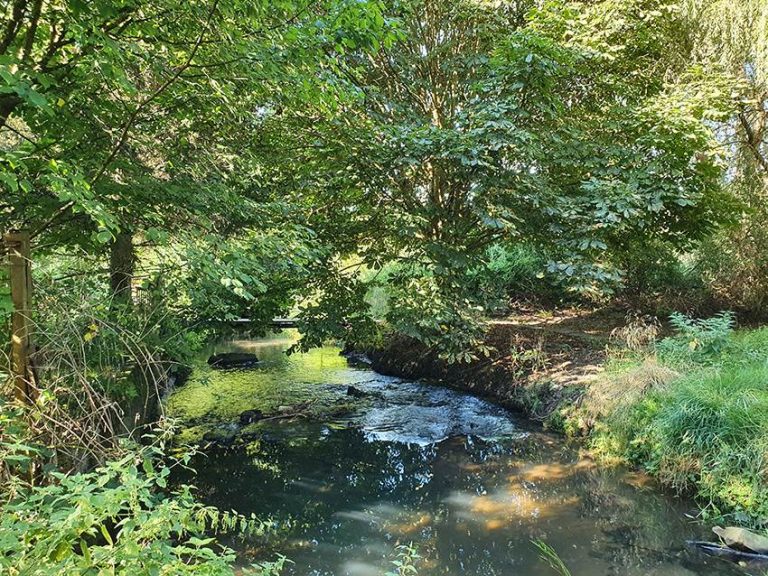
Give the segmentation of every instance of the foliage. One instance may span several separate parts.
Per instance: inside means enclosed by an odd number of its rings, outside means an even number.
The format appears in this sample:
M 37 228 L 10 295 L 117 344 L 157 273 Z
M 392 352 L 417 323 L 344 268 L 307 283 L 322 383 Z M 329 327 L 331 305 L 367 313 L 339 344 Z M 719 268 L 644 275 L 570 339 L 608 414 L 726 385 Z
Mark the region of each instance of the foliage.
M 733 308 L 743 310 L 752 315 L 765 315 L 768 301 L 768 235 L 763 224 L 768 216 L 766 210 L 768 194 L 768 49 L 767 27 L 768 5 L 760 0 L 743 0 L 735 4 L 723 1 L 688 0 L 682 4 L 690 24 L 691 59 L 709 73 L 720 71 L 731 80 L 732 89 L 739 94 L 739 107 L 717 127 L 719 138 L 728 152 L 729 175 L 728 187 L 742 203 L 738 224 L 716 235 L 705 244 L 699 255 L 700 267 L 715 296 Z
M 377 2 L 339 0 L 268 2 L 173 1 L 123 2 L 108 0 L 87 3 L 62 1 L 38 3 L 10 2 L 1 8 L 6 26 L 0 38 L 0 229 L 31 228 L 37 262 L 47 252 L 70 267 L 59 274 L 124 275 L 135 300 L 152 298 L 152 306 L 174 316 L 179 324 L 216 327 L 234 318 L 249 317 L 258 325 L 295 304 L 295 290 L 304 280 L 305 266 L 314 259 L 312 234 L 282 199 L 279 175 L 265 171 L 262 159 L 284 107 L 301 108 L 305 100 L 320 108 L 332 108 L 349 97 L 319 76 L 321 67 L 353 46 L 370 50 L 382 40 L 383 23 Z M 84 262 L 74 264 L 64 256 L 75 247 Z M 120 249 L 128 269 L 115 269 Z
M 489 246 L 514 244 L 545 248 L 548 278 L 560 278 L 572 291 L 598 298 L 616 289 L 623 280 L 623 255 L 630 249 L 641 253 L 649 244 L 687 250 L 731 216 L 733 203 L 722 187 L 722 165 L 708 121 L 726 117 L 733 104 L 730 93 L 716 90 L 681 90 L 674 80 L 685 72 L 669 51 L 681 41 L 676 12 L 666 1 L 652 1 L 654 9 L 635 1 L 586 3 L 549 2 L 536 9 L 525 3 L 442 3 L 429 0 L 410 0 L 393 4 L 385 15 L 398 23 L 396 39 L 372 55 L 352 50 L 337 62 L 336 80 L 361 96 L 343 103 L 343 119 L 320 111 L 283 114 L 286 131 L 278 161 L 297 168 L 289 177 L 295 201 L 307 208 L 309 225 L 336 255 L 327 275 L 316 277 L 318 298 L 332 297 L 340 282 L 357 282 L 353 274 L 342 273 L 337 264 L 353 258 L 376 270 L 395 262 L 406 271 L 384 279 L 397 297 L 385 320 L 433 346 L 438 332 L 416 320 L 434 312 L 424 299 L 438 300 L 442 317 L 451 316 L 451 349 L 461 336 L 468 350 L 480 325 L 460 312 L 490 309 L 487 290 L 473 288 L 478 263 L 486 260 Z M 459 358 L 453 349 L 445 356 Z
M 34 478 L 40 462 L 50 457 L 50 451 L 41 446 L 35 439 L 21 407 L 11 403 L 4 397 L 0 395 L 0 496 L 3 500 L 16 497 L 27 488 L 30 479 Z
M 387 318 L 399 332 L 437 350 L 440 356 L 450 362 L 468 362 L 475 359 L 480 355 L 488 355 L 490 350 L 485 343 L 484 309 L 464 284 L 446 279 L 420 267 L 404 267 L 390 287 L 393 299 L 399 304 L 390 310 Z
M 742 216 L 739 225 L 728 229 L 714 236 L 705 243 L 697 255 L 698 264 L 705 282 L 716 299 L 756 319 L 763 319 L 768 311 L 768 235 L 763 224 L 768 218 L 768 176 L 765 184 L 761 183 L 759 177 L 756 175 L 745 182 L 735 182 L 731 184 L 731 189 L 748 203 L 748 207 Z
M 227 532 L 261 534 L 266 526 L 255 519 L 219 511 L 196 502 L 191 486 L 180 486 L 169 490 L 167 483 L 173 467 L 187 465 L 189 454 L 172 461 L 163 455 L 162 436 L 156 442 L 129 452 L 125 456 L 89 473 L 68 475 L 52 471 L 50 484 L 26 489 L 14 495 L 2 508 L 0 519 L 0 566 L 6 574 L 83 574 L 87 573 L 136 574 L 233 574 L 234 553 L 217 542 L 216 534 Z M 252 573 L 264 575 L 277 574 L 286 561 L 281 557 L 277 562 L 254 568 Z
M 56 466 L 63 470 L 84 469 L 120 453 L 118 437 L 135 433 L 161 413 L 160 399 L 167 387 L 170 376 L 183 372 L 183 367 L 206 341 L 206 331 L 189 329 L 178 314 L 164 307 L 165 301 L 149 302 L 128 308 L 114 303 L 104 278 L 90 274 L 62 274 L 60 262 L 43 262 L 38 266 L 34 315 L 30 324 L 36 347 L 34 356 L 39 392 L 24 417 L 36 442 L 49 447 L 48 455 L 40 458 L 40 464 Z M 0 370 L 5 371 L 8 365 L 4 362 Z
M 674 357 L 679 361 L 683 359 L 702 362 L 717 360 L 729 344 L 734 331 L 735 317 L 732 312 L 723 312 L 710 318 L 698 319 L 693 319 L 675 311 L 670 317 L 670 324 L 677 333 L 673 336 L 662 340 L 658 346 L 660 353 Z
M 488 247 L 479 265 L 468 270 L 469 281 L 477 292 L 483 294 L 486 300 L 484 307 L 490 313 L 506 311 L 511 302 L 528 302 L 545 306 L 574 299 L 568 295 L 567 288 L 557 275 L 547 274 L 547 257 L 543 252 L 529 245 L 516 243 L 510 246 L 502 243 L 496 243 Z

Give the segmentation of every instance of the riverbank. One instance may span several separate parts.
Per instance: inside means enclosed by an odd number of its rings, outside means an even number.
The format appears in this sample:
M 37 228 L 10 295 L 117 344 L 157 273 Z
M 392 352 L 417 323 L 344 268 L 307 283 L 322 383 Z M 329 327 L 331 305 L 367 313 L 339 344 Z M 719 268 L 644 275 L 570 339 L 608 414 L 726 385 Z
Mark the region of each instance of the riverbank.
M 593 455 L 604 462 L 628 464 L 646 470 L 666 486 L 696 497 L 706 518 L 763 527 L 768 523 L 768 328 L 734 331 L 727 317 L 716 317 L 699 323 L 681 318 L 668 337 L 657 341 L 661 328 L 647 319 L 636 319 L 627 325 L 620 312 L 608 310 L 595 312 L 566 311 L 539 317 L 533 315 L 491 322 L 487 340 L 494 350 L 489 356 L 464 365 L 450 365 L 408 338 L 396 336 L 370 354 L 377 372 L 405 377 L 434 379 L 448 386 L 481 395 L 544 423 L 547 428 L 580 438 Z
M 381 348 L 369 351 L 373 369 L 380 373 L 407 378 L 436 380 L 445 385 L 489 398 L 505 407 L 521 412 L 528 418 L 542 422 L 549 428 L 562 429 L 562 410 L 580 405 L 589 388 L 589 384 L 604 370 L 611 332 L 623 323 L 624 315 L 617 310 L 583 311 L 570 309 L 544 315 L 528 314 L 490 322 L 486 342 L 493 352 L 467 364 L 450 364 L 413 339 L 399 335 L 392 335 Z

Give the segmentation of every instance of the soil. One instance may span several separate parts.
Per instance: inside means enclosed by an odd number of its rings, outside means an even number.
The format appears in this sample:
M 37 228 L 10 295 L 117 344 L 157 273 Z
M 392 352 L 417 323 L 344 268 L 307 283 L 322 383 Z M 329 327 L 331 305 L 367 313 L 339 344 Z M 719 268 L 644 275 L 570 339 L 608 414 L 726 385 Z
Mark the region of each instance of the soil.
M 380 373 L 407 378 L 423 378 L 437 380 L 442 384 L 489 398 L 504 406 L 521 412 L 535 420 L 550 421 L 564 405 L 578 405 L 589 384 L 602 369 L 612 332 L 625 324 L 625 311 L 614 308 L 591 310 L 571 308 L 546 312 L 528 311 L 492 320 L 489 325 L 486 343 L 494 349 L 490 355 L 467 364 L 449 364 L 439 358 L 436 352 L 407 337 L 393 336 L 382 348 L 369 352 L 373 368 Z

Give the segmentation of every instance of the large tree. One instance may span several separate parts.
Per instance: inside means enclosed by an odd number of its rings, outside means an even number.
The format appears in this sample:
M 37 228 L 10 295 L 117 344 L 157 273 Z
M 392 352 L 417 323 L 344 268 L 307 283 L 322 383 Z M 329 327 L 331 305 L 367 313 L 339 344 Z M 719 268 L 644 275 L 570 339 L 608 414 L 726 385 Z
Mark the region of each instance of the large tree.
M 631 248 L 656 243 L 682 248 L 707 235 L 729 211 L 712 133 L 703 121 L 709 113 L 722 114 L 722 98 L 713 109 L 704 94 L 684 93 L 667 81 L 683 75 L 686 65 L 680 49 L 683 21 L 673 2 L 640 0 L 592 2 L 547 2 L 540 8 L 524 2 L 439 2 L 432 0 L 391 2 L 387 15 L 398 26 L 398 39 L 374 54 L 358 51 L 341 58 L 333 71 L 337 82 L 350 84 L 359 96 L 331 115 L 300 110 L 287 119 L 295 138 L 287 140 L 293 165 L 304 169 L 293 174 L 299 200 L 312 207 L 309 224 L 336 247 L 339 264 L 326 275 L 330 288 L 307 313 L 310 318 L 326 318 L 345 309 L 350 317 L 366 320 L 360 300 L 364 292 L 348 269 L 349 257 L 374 268 L 397 261 L 399 272 L 386 277 L 395 298 L 388 318 L 400 329 L 430 344 L 441 344 L 454 359 L 466 355 L 466 344 L 479 334 L 473 319 L 482 304 L 482 296 L 468 279 L 490 242 L 512 239 L 545 246 L 554 256 L 549 268 L 569 278 L 574 289 L 599 292 L 621 280 L 622 255 Z
M 298 232 L 291 226 L 282 242 L 275 240 L 286 209 L 271 194 L 270 179 L 260 168 L 262 133 L 269 128 L 264 114 L 273 104 L 297 106 L 306 99 L 317 104 L 332 95 L 315 80 L 318 61 L 326 49 L 342 51 L 344 41 L 371 42 L 381 24 L 376 3 L 339 0 L 270 2 L 202 0 L 182 3 L 163 0 L 7 1 L 0 38 L 0 186 L 0 229 L 30 228 L 37 247 L 79 247 L 98 256 L 108 251 L 110 285 L 116 298 L 128 303 L 137 260 L 136 247 L 163 245 L 151 258 L 153 276 L 167 278 L 170 266 L 197 295 L 202 284 L 227 292 L 242 306 L 249 306 L 265 288 L 265 262 L 280 256 L 288 263 L 285 246 L 293 246 Z M 221 292 L 216 301 L 226 308 Z M 222 310 L 224 318 L 237 312 Z M 248 241 L 261 243 L 249 250 Z

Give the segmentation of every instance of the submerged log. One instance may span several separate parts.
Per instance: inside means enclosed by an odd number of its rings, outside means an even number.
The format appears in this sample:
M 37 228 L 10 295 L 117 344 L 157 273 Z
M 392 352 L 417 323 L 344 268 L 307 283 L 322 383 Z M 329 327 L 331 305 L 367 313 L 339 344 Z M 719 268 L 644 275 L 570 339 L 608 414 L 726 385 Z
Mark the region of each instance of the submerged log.
M 711 556 L 719 557 L 737 563 L 745 563 L 751 565 L 759 565 L 761 566 L 768 565 L 768 554 L 762 554 L 734 549 L 724 545 L 716 543 L 704 541 L 686 541 L 687 545 L 697 549 Z
M 255 366 L 259 361 L 256 355 L 250 353 L 236 352 L 225 353 L 215 354 L 210 357 L 207 362 L 211 367 L 219 369 L 248 368 Z

